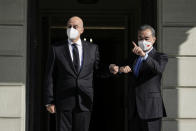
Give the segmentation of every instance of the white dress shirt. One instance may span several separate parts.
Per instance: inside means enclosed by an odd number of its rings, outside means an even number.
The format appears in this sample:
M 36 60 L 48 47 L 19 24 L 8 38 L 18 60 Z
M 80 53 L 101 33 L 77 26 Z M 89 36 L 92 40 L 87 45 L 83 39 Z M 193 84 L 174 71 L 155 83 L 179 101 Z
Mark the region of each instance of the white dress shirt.
M 153 46 L 149 51 L 145 52 L 145 56 L 141 58 L 143 59 L 141 60 L 146 60 L 148 58 L 148 54 L 153 50 Z
M 82 66 L 83 56 L 83 52 L 81 39 L 80 39 L 76 42 L 75 43 L 78 49 L 79 55 L 79 59 L 80 63 L 79 61 L 80 64 L 80 68 Z M 73 49 L 72 44 L 75 44 L 69 39 L 68 38 L 68 43 L 71 57 L 71 58 L 73 62 L 73 50 L 72 52 Z

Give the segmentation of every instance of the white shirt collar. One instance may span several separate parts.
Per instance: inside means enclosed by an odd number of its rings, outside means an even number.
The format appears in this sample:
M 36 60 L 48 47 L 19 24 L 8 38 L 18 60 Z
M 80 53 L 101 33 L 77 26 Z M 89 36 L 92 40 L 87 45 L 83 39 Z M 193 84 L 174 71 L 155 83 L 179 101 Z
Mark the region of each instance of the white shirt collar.
M 153 45 L 152 48 L 148 51 L 145 53 L 149 54 L 153 49 Z
M 80 38 L 77 42 L 74 42 L 74 43 L 69 39 L 68 38 L 68 42 L 70 45 L 76 43 L 78 47 L 79 46 L 82 46 L 82 43 Z

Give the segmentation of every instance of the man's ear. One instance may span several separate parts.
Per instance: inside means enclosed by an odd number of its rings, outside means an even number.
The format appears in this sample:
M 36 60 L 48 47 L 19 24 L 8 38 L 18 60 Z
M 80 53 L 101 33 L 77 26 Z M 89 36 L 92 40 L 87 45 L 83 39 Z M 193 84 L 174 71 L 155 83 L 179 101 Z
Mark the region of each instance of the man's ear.
M 80 33 L 81 35 L 84 31 L 84 28 L 82 28 Z
M 153 41 L 155 44 L 156 38 L 156 37 L 153 37 Z

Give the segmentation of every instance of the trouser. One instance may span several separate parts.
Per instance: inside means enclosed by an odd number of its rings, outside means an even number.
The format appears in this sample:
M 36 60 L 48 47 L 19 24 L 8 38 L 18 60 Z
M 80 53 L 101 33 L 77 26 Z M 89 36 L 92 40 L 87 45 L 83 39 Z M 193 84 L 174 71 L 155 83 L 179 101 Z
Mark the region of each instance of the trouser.
M 73 110 L 75 111 L 57 111 L 56 117 L 56 121 L 57 131 L 88 131 L 90 122 L 91 112 L 83 112 L 79 110 L 77 111 Z
M 128 122 L 129 127 L 128 127 L 129 129 L 127 130 L 132 131 L 161 131 L 161 128 L 162 118 L 151 119 L 145 120 L 141 119 L 138 114 L 139 113 L 134 113 L 136 114 L 132 117 L 134 118 L 129 119 L 129 124 Z

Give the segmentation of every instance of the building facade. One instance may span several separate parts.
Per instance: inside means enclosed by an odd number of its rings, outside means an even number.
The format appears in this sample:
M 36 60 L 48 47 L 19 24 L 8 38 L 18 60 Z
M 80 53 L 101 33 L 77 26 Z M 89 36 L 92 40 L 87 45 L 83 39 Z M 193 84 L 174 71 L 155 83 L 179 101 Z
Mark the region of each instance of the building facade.
M 26 109 L 26 88 L 27 82 L 26 84 L 27 70 L 27 0 L 0 0 L 0 58 L 0 102 L 2 106 L 0 108 L 0 130 L 5 131 L 25 131 Z
M 130 0 L 115 1 L 109 0 L 105 3 L 104 0 L 78 0 L 68 1 L 60 0 L 52 1 L 42 0 L 34 2 L 31 0 L 0 0 L 0 131 L 49 131 L 51 127 L 52 119 L 43 109 L 42 100 L 42 82 L 44 66 L 44 58 L 46 55 L 48 45 L 55 40 L 63 39 L 62 32 L 64 31 L 66 22 L 64 20 L 72 15 L 78 14 L 83 17 L 87 25 L 86 34 L 92 35 L 86 39 L 94 38 L 94 41 L 101 42 L 107 41 L 108 38 L 113 39 L 113 35 L 118 36 L 113 41 L 114 44 L 110 45 L 116 50 L 111 53 L 118 53 L 111 62 L 117 62 L 128 56 L 128 44 L 131 40 L 136 39 L 136 30 L 139 25 L 144 23 L 151 24 L 157 29 L 157 49 L 168 54 L 169 58 L 169 62 L 166 69 L 163 80 L 163 95 L 168 117 L 163 120 L 163 131 L 194 131 L 196 128 L 196 106 L 195 102 L 196 96 L 196 84 L 194 67 L 196 67 L 196 47 L 195 43 L 196 39 L 196 18 L 195 14 L 196 10 L 196 0 L 144 0 L 136 1 Z M 114 93 L 110 97 L 114 97 L 114 102 L 110 106 L 116 108 L 116 111 L 110 112 L 109 117 L 115 120 L 111 122 L 105 121 L 111 131 L 123 128 L 122 130 L 126 131 L 126 106 L 122 111 L 118 97 L 127 98 L 126 97 L 126 79 L 119 82 L 125 81 L 123 90 L 118 89 L 118 81 Z M 101 45 L 101 47 L 108 49 L 107 44 Z M 120 115 L 113 116 L 118 111 Z M 125 120 L 118 125 L 119 120 Z M 105 101 L 111 102 L 108 97 Z M 104 34 L 103 30 L 109 32 Z M 118 126 L 112 128 L 113 124 Z M 51 121 L 46 121 L 48 117 Z M 93 30 L 95 34 L 91 34 Z M 150 9 L 150 12 L 145 11 Z M 122 97 L 121 94 L 125 95 Z

